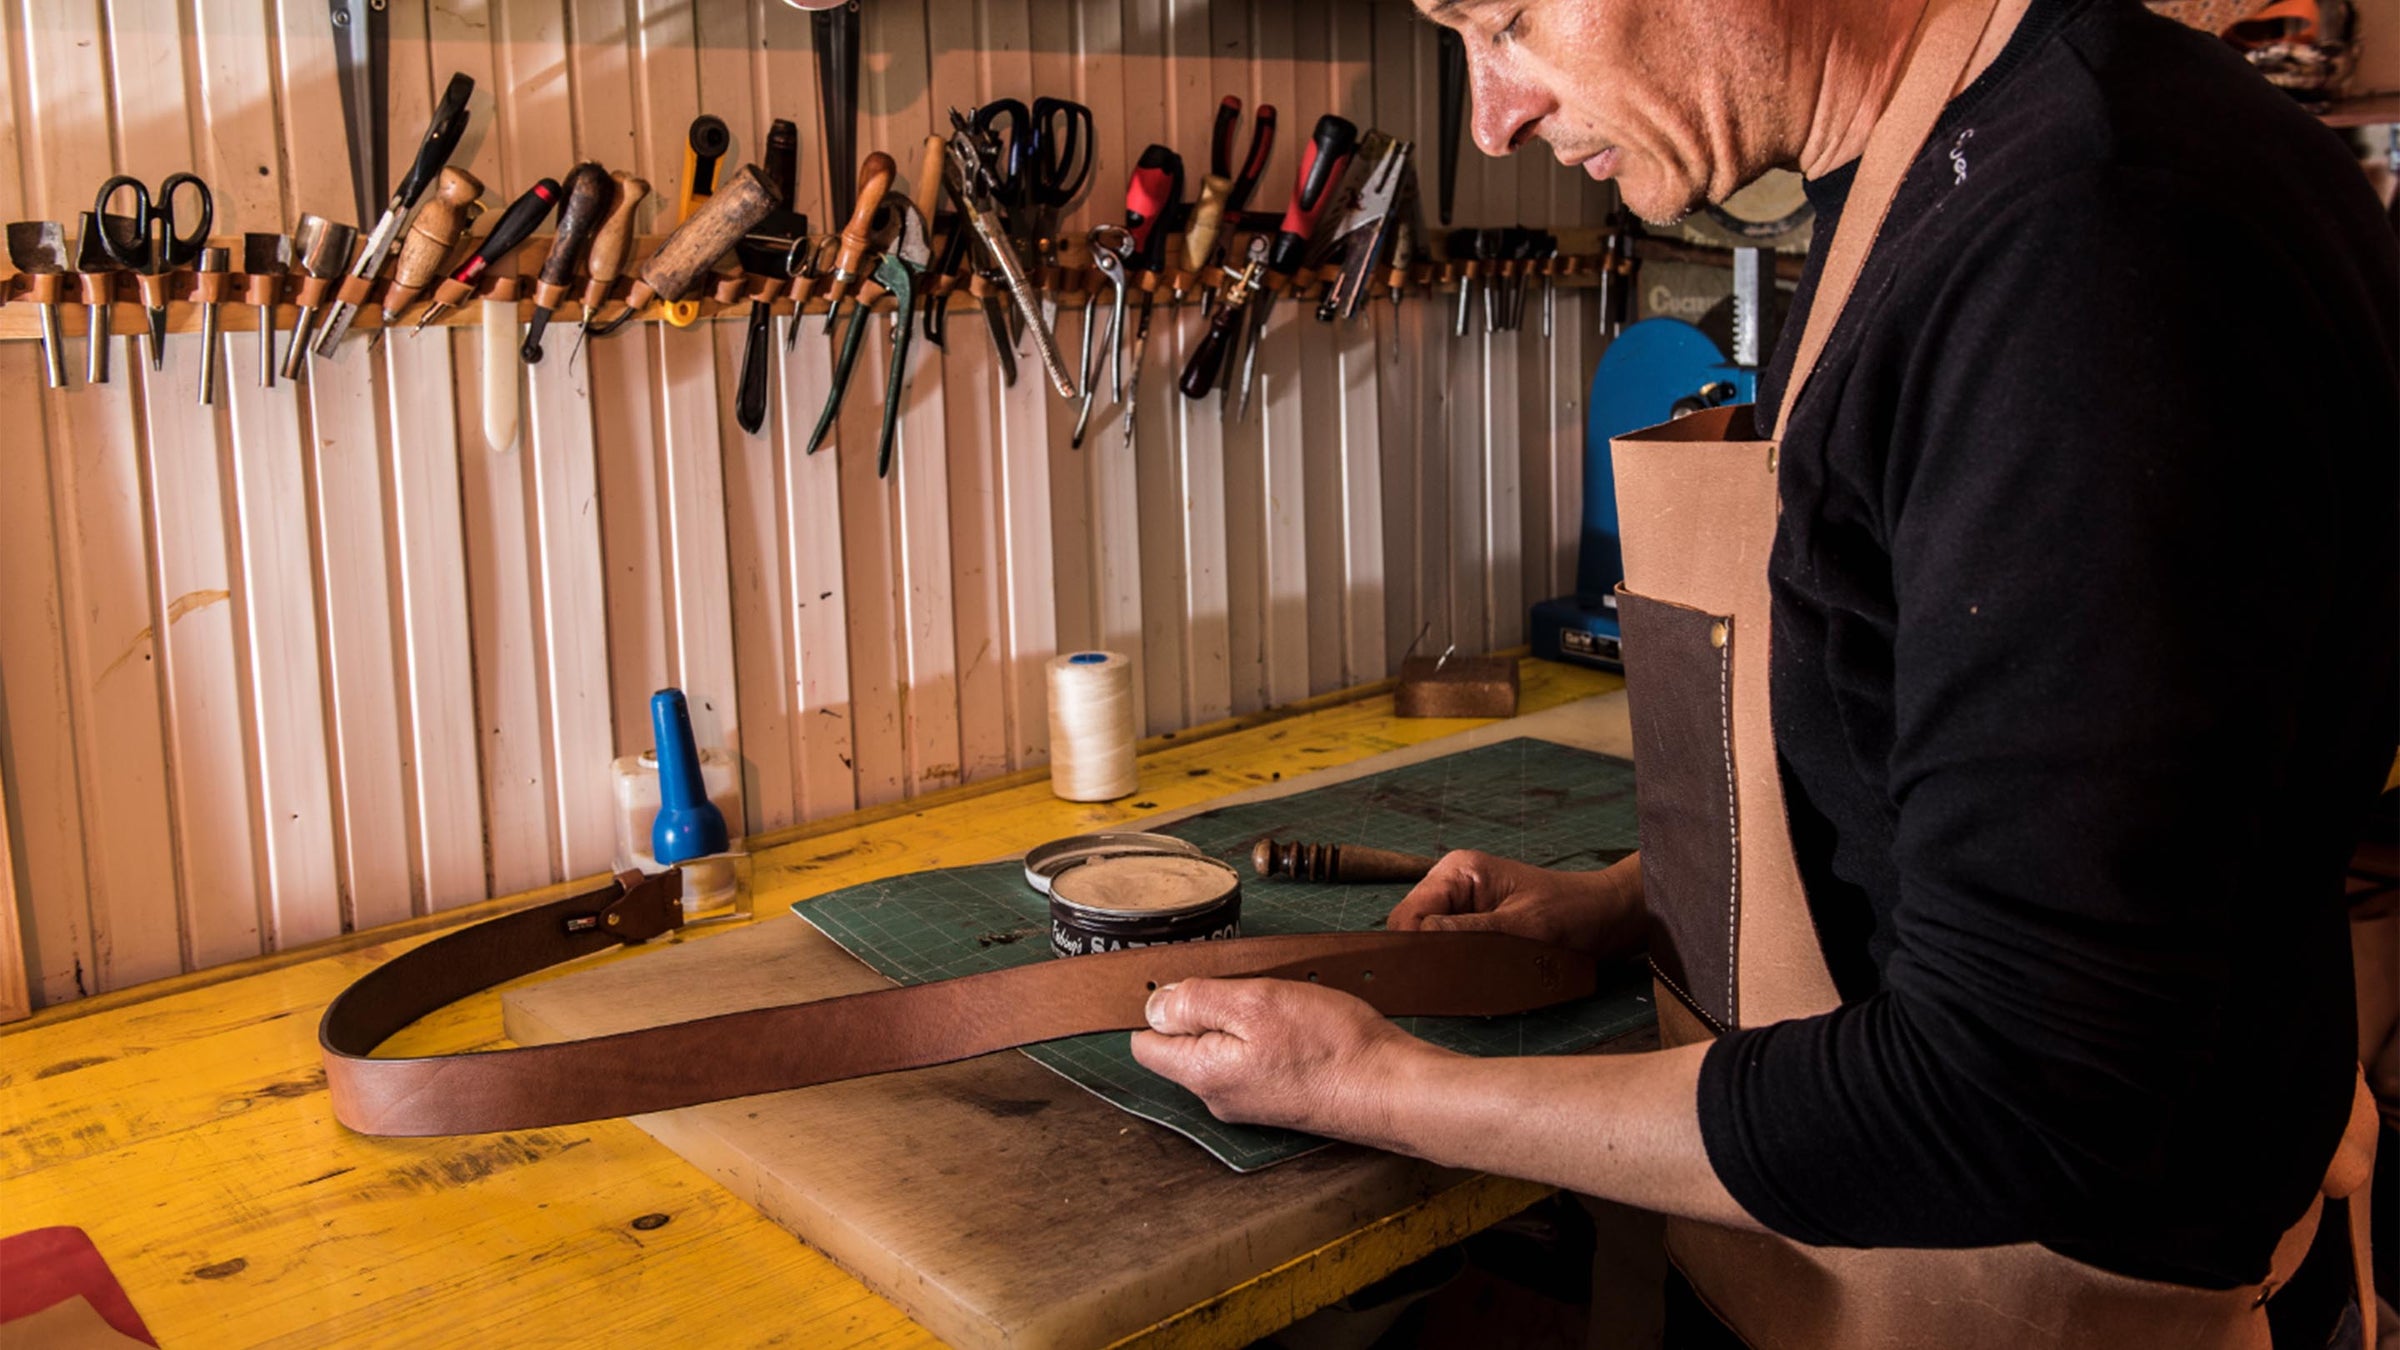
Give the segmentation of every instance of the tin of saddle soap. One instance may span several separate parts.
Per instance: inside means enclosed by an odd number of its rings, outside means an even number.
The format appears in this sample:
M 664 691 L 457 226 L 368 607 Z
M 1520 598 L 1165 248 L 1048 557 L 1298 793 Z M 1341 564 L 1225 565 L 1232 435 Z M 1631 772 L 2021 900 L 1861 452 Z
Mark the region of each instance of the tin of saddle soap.
M 1058 872 L 1051 880 L 1049 906 L 1054 954 L 1071 956 L 1172 943 L 1239 937 L 1240 876 L 1232 867 L 1208 857 L 1155 855 L 1099 857 Z

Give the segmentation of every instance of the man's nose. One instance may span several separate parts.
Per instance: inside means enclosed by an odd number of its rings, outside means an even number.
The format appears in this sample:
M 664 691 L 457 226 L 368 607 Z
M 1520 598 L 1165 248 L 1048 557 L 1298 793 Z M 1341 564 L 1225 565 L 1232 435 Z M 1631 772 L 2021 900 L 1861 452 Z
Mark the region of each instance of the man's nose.
M 1474 51 L 1479 44 L 1471 42 L 1469 67 L 1472 108 L 1470 118 L 1473 137 L 1484 154 L 1498 158 L 1510 154 L 1529 137 L 1540 120 L 1554 110 L 1555 104 L 1546 92 L 1513 69 L 1505 56 Z

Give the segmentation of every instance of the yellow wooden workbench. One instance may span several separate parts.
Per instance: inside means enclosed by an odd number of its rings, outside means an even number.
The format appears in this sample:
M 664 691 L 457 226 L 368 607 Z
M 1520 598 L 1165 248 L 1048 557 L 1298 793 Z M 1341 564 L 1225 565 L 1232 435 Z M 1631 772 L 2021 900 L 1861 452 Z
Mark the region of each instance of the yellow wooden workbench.
M 155 1334 L 166 1347 L 477 1344 L 882 1347 L 937 1343 L 899 1311 L 625 1121 L 458 1139 L 386 1140 L 349 1135 L 330 1119 L 314 1036 L 321 1009 L 347 983 L 401 949 L 490 913 L 568 892 L 564 886 L 60 1007 L 0 1032 L 0 1234 L 56 1224 L 86 1228 Z M 1042 774 L 1021 775 L 772 837 L 752 858 L 754 910 L 765 917 L 809 895 L 905 871 L 988 860 L 1051 838 L 1182 808 L 1486 724 L 1394 718 L 1388 684 L 1145 743 L 1138 795 L 1106 806 L 1059 802 Z M 1136 1339 L 1147 1345 L 1241 1345 L 1543 1195 L 1529 1183 L 1479 1177 L 1167 1321 Z M 422 1054 L 498 1043 L 499 997 L 487 992 L 404 1032 L 388 1050 Z M 1522 708 L 1529 713 L 1620 688 L 1613 677 L 1527 660 Z

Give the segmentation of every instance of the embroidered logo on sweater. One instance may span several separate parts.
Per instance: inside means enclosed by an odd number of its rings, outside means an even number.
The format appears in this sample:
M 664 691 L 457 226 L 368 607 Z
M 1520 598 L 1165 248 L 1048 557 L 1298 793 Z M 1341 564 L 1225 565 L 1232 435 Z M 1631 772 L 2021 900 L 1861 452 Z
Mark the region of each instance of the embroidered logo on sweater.
M 1968 177 L 1969 168 L 1965 150 L 1966 143 L 1976 134 L 1971 127 L 1959 132 L 1952 147 L 1947 153 L 1954 170 L 1954 186 L 1963 186 Z

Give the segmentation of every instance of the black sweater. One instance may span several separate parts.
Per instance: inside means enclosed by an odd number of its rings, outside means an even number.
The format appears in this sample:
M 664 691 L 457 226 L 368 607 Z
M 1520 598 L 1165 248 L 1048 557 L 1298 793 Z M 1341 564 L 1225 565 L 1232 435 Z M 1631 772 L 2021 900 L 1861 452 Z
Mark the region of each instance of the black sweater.
M 1699 1104 L 1710 1159 L 1736 1199 L 1773 1230 L 1816 1245 L 1949 1247 L 2031 1241 L 2123 1273 L 2219 1288 L 2263 1277 L 2275 1238 L 2309 1203 L 2348 1113 L 2356 1054 L 2342 868 L 2400 734 L 2394 636 L 2400 627 L 2400 270 L 2391 233 L 2342 144 L 2219 45 L 2120 0 L 2038 0 L 1998 62 L 1957 98 L 1916 163 L 1782 444 L 1782 519 L 1773 553 L 1773 705 L 1794 840 L 1842 1007 L 1829 1015 L 1726 1035 L 1706 1057 Z M 1778 399 L 1854 165 L 1812 182 L 1817 244 L 1760 400 Z

